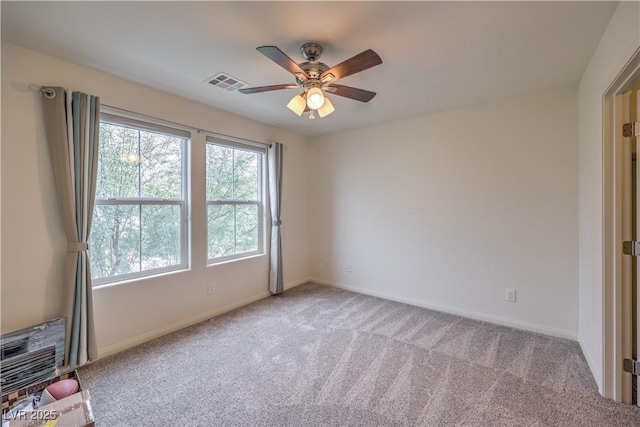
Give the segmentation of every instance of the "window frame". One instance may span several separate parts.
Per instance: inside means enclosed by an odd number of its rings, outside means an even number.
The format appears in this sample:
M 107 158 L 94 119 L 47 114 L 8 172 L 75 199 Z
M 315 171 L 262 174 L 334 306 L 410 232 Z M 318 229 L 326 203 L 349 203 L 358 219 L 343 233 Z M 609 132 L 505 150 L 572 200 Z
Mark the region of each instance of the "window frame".
M 262 145 L 233 141 L 212 136 L 207 136 L 205 150 L 205 195 L 207 231 L 206 238 L 207 244 L 206 248 L 207 266 L 215 265 L 232 261 L 245 259 L 257 256 L 264 255 L 265 251 L 264 243 L 265 239 L 265 201 L 266 181 L 265 177 L 266 167 L 266 147 Z M 206 151 L 210 145 L 252 152 L 259 154 L 257 177 L 257 199 L 253 200 L 237 199 L 209 199 L 206 193 L 208 172 L 208 168 Z M 209 237 L 209 223 L 208 219 L 210 206 L 240 206 L 253 205 L 257 206 L 258 238 L 257 250 L 243 253 L 210 258 L 208 249 Z M 234 245 L 236 244 L 235 231 L 236 226 L 234 221 Z
M 138 214 L 142 217 L 142 206 L 154 205 L 159 206 L 180 206 L 180 264 L 112 276 L 92 279 L 92 284 L 94 288 L 140 279 L 144 279 L 173 272 L 188 270 L 190 266 L 190 240 L 189 223 L 191 218 L 189 213 L 190 205 L 190 176 L 189 161 L 191 137 L 192 132 L 163 124 L 161 120 L 148 121 L 135 119 L 126 115 L 114 114 L 107 112 L 100 112 L 100 124 L 105 123 L 117 126 L 126 127 L 141 131 L 164 134 L 184 139 L 181 145 L 181 152 L 182 198 L 158 198 L 142 197 L 138 198 L 126 197 L 95 197 L 94 205 L 118 205 L 139 206 Z M 138 238 L 142 240 L 142 232 Z

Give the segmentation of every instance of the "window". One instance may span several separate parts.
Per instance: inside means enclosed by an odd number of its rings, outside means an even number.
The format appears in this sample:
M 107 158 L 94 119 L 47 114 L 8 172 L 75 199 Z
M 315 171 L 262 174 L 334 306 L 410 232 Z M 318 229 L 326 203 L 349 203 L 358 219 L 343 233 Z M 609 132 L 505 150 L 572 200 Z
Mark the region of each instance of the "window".
M 190 137 L 189 132 L 102 113 L 101 118 L 95 206 L 89 245 L 92 277 L 96 285 L 186 268 L 187 261 L 187 143 Z
M 263 252 L 263 194 L 262 178 L 264 149 L 253 146 L 208 137 L 206 149 L 206 185 L 208 232 L 208 257 L 210 262 L 219 262 L 258 254 Z

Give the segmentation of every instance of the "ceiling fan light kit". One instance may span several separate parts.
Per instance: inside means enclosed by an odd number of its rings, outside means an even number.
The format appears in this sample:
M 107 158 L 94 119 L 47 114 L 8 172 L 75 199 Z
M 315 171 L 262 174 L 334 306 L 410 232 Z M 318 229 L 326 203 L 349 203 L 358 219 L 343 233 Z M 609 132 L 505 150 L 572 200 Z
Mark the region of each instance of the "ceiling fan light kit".
M 313 87 L 307 91 L 307 104 L 311 110 L 317 110 L 323 106 L 325 99 L 324 95 L 321 89 L 317 87 Z
M 318 115 L 322 118 L 330 114 L 335 111 L 335 109 L 333 105 L 329 99 L 325 97 L 324 100 L 324 104 L 318 110 L 317 108 Z
M 292 111 L 299 116 L 301 116 L 305 110 L 306 106 L 306 101 L 304 97 L 300 95 L 295 95 L 286 106 Z
M 276 46 L 262 46 L 257 48 L 258 51 L 291 73 L 296 78 L 296 84 L 281 84 L 269 86 L 246 88 L 239 89 L 242 94 L 250 94 L 276 90 L 296 88 L 305 90 L 303 94 L 294 96 L 286 106 L 300 117 L 304 112 L 309 111 L 309 119 L 315 119 L 315 111 L 322 118 L 334 112 L 335 108 L 324 92 L 368 103 L 377 93 L 348 86 L 333 84 L 334 81 L 379 65 L 382 61 L 378 54 L 369 49 L 331 68 L 318 60 L 323 51 L 322 46 L 316 43 L 306 43 L 300 48 L 300 52 L 307 62 L 297 64 Z

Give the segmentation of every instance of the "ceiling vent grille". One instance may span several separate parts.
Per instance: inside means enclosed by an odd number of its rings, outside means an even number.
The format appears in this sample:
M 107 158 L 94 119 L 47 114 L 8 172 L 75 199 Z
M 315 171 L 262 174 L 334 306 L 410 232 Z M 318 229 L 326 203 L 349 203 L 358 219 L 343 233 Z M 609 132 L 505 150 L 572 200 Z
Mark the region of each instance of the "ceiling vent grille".
M 213 85 L 230 92 L 249 86 L 248 83 L 242 81 L 229 75 L 226 73 L 221 72 L 207 79 L 206 82 Z

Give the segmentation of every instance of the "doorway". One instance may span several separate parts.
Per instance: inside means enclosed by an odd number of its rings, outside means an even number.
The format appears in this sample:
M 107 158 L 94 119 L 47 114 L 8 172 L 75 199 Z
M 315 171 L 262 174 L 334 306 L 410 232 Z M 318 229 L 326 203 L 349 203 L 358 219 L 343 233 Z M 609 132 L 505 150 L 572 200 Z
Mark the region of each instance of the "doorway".
M 631 181 L 631 211 L 632 237 L 634 241 L 640 241 L 640 174 L 638 170 L 638 143 L 640 138 L 636 136 L 639 132 L 634 132 L 632 136 L 628 138 L 631 151 L 632 172 Z M 626 327 L 631 329 L 630 335 L 631 341 L 631 356 L 632 360 L 639 360 L 638 353 L 638 343 L 640 340 L 640 326 L 638 316 L 638 310 L 640 306 L 640 296 L 638 293 L 638 282 L 640 278 L 640 257 L 636 256 L 632 262 L 631 287 L 631 323 L 625 322 Z M 640 129 L 640 80 L 634 83 L 634 86 L 628 94 L 629 98 L 629 112 L 630 122 L 636 123 Z M 640 377 L 626 372 L 624 374 L 630 375 L 632 384 L 631 394 L 631 402 L 635 405 L 639 405 L 638 392 L 638 384 Z
M 622 154 L 622 198 L 621 227 L 623 240 L 630 242 L 640 242 L 640 197 L 638 193 L 640 188 L 637 157 L 638 147 L 638 141 L 636 129 L 640 127 L 640 81 L 635 81 L 631 89 L 616 96 L 616 105 L 623 122 L 633 124 L 633 129 L 623 132 L 623 137 L 620 141 Z M 621 307 L 622 315 L 622 358 L 630 360 L 638 360 L 638 353 L 637 349 L 638 335 L 638 286 L 640 254 L 634 253 L 633 246 L 628 246 L 622 257 L 622 303 Z M 622 382 L 622 402 L 638 405 L 638 376 L 630 373 L 623 363 Z
M 637 282 L 640 275 L 640 256 L 625 255 L 624 242 L 640 241 L 640 197 L 635 196 L 640 189 L 640 173 L 636 173 L 637 138 L 624 136 L 623 127 L 625 123 L 640 121 L 639 113 L 640 65 L 640 50 L 638 50 L 606 92 L 604 98 L 604 131 L 603 152 L 604 242 L 603 255 L 604 259 L 603 356 L 603 395 L 628 404 L 637 403 L 638 378 L 624 370 L 624 359 L 638 358 L 638 289 Z

